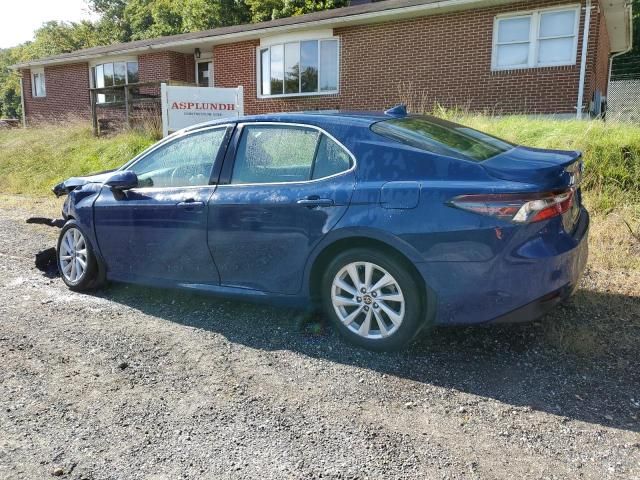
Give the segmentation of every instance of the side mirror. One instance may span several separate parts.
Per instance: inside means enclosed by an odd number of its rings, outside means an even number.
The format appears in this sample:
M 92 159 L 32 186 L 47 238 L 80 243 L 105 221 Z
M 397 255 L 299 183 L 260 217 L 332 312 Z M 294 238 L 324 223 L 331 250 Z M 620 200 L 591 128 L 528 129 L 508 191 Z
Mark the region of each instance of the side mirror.
M 128 170 L 116 172 L 106 180 L 104 184 L 115 190 L 125 190 L 137 187 L 139 183 L 138 178 L 135 172 Z

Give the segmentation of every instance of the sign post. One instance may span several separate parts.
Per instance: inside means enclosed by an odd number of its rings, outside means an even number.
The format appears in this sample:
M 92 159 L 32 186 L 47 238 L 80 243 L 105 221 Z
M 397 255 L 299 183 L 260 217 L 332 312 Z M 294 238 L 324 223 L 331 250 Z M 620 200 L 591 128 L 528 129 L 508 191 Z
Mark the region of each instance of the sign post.
M 244 115 L 243 94 L 243 87 L 233 88 L 171 86 L 161 83 L 161 100 L 163 135 L 166 136 L 170 133 L 195 124 L 226 117 L 238 117 Z

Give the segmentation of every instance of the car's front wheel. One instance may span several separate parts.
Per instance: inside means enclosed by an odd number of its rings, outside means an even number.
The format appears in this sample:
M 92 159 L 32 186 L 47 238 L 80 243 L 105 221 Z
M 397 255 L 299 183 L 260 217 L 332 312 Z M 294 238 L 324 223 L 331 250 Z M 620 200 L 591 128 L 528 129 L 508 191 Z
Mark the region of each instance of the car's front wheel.
M 63 280 L 68 287 L 73 290 L 78 291 L 86 290 L 92 288 L 97 274 L 97 266 L 95 257 L 90 243 L 83 232 L 77 225 L 75 221 L 70 220 L 63 227 L 60 234 L 57 247 L 57 258 L 58 268 Z
M 322 284 L 323 307 L 340 333 L 348 340 L 362 347 L 374 350 L 396 350 L 405 346 L 412 340 L 423 325 L 425 319 L 422 296 L 416 281 L 407 267 L 396 258 L 366 247 L 346 251 L 335 257 L 326 270 Z

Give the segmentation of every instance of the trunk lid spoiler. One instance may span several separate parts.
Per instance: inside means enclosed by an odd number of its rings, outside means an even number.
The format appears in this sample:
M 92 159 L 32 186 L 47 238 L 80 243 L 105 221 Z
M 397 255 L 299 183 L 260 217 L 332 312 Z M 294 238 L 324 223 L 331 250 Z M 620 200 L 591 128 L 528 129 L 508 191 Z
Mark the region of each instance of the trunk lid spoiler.
M 580 181 L 582 170 L 580 163 L 573 165 L 581 159 L 581 152 L 575 151 L 547 150 L 524 147 L 518 146 L 511 150 L 480 163 L 491 176 L 505 180 L 527 183 L 537 184 L 546 189 L 563 188 L 570 186 L 577 185 Z

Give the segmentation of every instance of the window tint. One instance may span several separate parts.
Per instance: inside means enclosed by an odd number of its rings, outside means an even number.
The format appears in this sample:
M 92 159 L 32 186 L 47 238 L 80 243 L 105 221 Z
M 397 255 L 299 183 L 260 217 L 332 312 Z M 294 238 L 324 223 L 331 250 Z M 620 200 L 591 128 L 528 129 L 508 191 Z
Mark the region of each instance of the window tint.
M 318 140 L 320 133 L 315 130 L 302 127 L 257 125 L 244 127 L 241 140 L 237 152 L 232 175 L 231 183 L 263 183 L 304 181 L 309 179 Z
M 201 132 L 196 132 L 180 138 L 160 147 L 147 155 L 127 169 L 133 171 L 137 174 L 142 187 L 174 187 L 208 185 L 215 159 L 222 144 L 227 130 L 225 127 Z
M 388 120 L 376 123 L 371 127 L 374 132 L 413 147 L 434 153 L 467 160 L 482 161 L 512 149 L 513 145 L 507 142 L 464 126 L 431 117 L 424 117 L 417 116 Z
M 242 137 L 239 144 L 231 180 L 232 184 L 257 183 L 297 182 L 324 178 L 348 170 L 352 165 L 351 156 L 344 148 L 327 136 L 314 129 L 294 126 L 248 125 L 243 128 Z
M 339 145 L 323 134 L 318 147 L 312 178 L 317 179 L 327 177 L 348 170 L 351 166 L 351 158 L 347 152 Z

